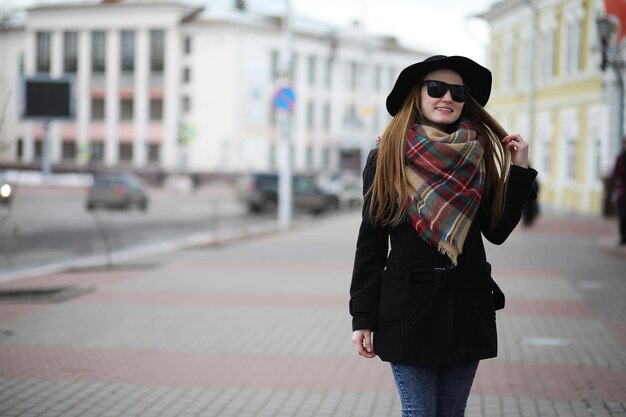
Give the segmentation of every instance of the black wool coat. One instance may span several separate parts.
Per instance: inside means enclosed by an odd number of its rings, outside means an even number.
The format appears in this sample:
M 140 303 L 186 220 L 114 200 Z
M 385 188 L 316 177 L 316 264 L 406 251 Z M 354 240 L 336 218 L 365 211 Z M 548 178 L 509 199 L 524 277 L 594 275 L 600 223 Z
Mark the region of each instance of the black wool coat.
M 373 329 L 374 352 L 384 361 L 424 366 L 436 365 L 441 366 L 459 364 L 497 356 L 496 316 L 489 265 L 487 261 L 482 236 L 494 244 L 502 244 L 517 225 L 524 203 L 537 197 L 532 190 L 532 184 L 537 174 L 535 170 L 512 165 L 510 174 L 503 216 L 495 228 L 489 230 L 491 216 L 482 206 L 471 225 L 456 267 L 452 267 L 449 259 L 419 237 L 408 219 L 398 226 L 383 228 L 373 226 L 367 218 L 369 202 L 366 197 L 358 236 L 350 292 L 350 310 L 353 330 Z M 370 188 L 374 178 L 377 150 L 370 152 L 363 176 L 364 192 Z M 450 285 L 434 280 L 443 270 L 434 268 L 445 268 L 444 274 L 462 284 L 460 288 L 449 279 Z M 470 288 L 463 288 L 466 277 Z

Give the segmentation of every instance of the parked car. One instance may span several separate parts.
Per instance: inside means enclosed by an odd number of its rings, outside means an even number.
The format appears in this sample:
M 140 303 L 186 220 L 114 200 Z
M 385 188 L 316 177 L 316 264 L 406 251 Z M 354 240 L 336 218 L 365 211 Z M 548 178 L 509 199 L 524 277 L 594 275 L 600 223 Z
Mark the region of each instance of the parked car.
M 323 190 L 331 194 L 336 195 L 339 200 L 340 207 L 345 208 L 353 208 L 362 206 L 363 200 L 363 195 L 362 186 L 363 188 L 362 178 L 356 174 L 348 172 L 344 172 L 340 173 L 328 173 L 320 175 L 317 179 L 318 186 Z
M 278 203 L 278 186 L 279 178 L 277 173 L 254 173 L 243 177 L 239 182 L 238 187 L 238 196 L 239 200 L 246 204 L 250 212 L 258 213 L 268 211 L 276 210 Z M 306 175 L 295 174 L 292 178 L 292 200 L 294 209 L 302 209 L 315 213 L 319 213 L 330 210 L 335 210 L 339 208 L 339 201 L 337 197 L 320 189 L 316 184 L 313 177 Z
M 14 191 L 11 185 L 7 179 L 0 173 L 0 204 L 4 205 L 8 205 L 12 202 L 14 195 Z
M 93 183 L 88 192 L 86 203 L 86 207 L 89 211 L 98 208 L 108 208 L 129 209 L 133 207 L 143 211 L 147 210 L 149 201 L 147 189 L 142 179 L 133 174 L 109 173 L 95 175 Z

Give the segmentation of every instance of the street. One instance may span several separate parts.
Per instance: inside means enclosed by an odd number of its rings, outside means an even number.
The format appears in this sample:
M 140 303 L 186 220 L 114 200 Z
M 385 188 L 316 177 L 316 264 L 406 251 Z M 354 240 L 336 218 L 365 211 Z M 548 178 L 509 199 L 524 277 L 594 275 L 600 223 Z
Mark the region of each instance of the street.
M 20 187 L 12 208 L 0 207 L 0 279 L 23 270 L 88 257 L 100 256 L 103 264 L 107 261 L 107 250 L 113 252 L 163 243 L 191 236 L 200 233 L 218 233 L 274 221 L 276 215 L 271 213 L 251 216 L 236 199 L 232 187 L 221 186 L 196 190 L 151 188 L 150 193 L 150 204 L 146 213 L 136 210 L 106 210 L 86 211 L 85 206 L 86 189 L 75 187 Z

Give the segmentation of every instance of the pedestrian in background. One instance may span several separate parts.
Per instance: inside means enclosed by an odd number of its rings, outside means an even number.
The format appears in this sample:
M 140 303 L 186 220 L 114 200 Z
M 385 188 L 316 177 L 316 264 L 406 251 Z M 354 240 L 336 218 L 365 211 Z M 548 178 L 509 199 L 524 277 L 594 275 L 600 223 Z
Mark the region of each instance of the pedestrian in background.
M 539 215 L 540 213 L 540 208 L 539 203 L 537 198 L 527 201 L 523 208 L 522 213 L 522 221 L 525 227 L 531 227 Z M 538 196 L 539 195 L 540 185 L 537 177 L 533 183 L 532 189 L 534 194 Z
M 613 186 L 612 187 L 613 191 L 612 195 L 618 217 L 620 238 L 618 245 L 626 245 L 626 136 L 623 137 L 622 151 L 616 160 L 614 169 L 612 175 Z
M 520 219 L 522 208 L 533 195 L 531 187 L 537 173 L 528 167 L 528 144 L 518 135 L 509 135 L 484 109 L 491 92 L 491 72 L 468 58 L 457 56 L 434 56 L 402 70 L 386 102 L 387 110 L 393 117 L 379 141 L 379 146 L 370 153 L 363 173 L 365 202 L 357 242 L 350 294 L 353 333 L 352 340 L 358 354 L 367 358 L 379 357 L 390 363 L 401 401 L 402 416 L 462 416 L 479 361 L 497 355 L 495 309 L 504 306 L 504 296 L 491 278 L 481 234 L 495 244 L 503 243 Z

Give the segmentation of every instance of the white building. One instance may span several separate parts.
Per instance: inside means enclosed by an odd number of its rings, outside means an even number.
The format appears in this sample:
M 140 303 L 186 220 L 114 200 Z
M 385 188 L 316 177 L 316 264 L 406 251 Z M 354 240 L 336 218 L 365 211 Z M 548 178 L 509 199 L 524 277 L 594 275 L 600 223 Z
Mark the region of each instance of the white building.
M 49 138 L 50 157 L 53 170 L 76 170 L 94 167 L 129 168 L 144 172 L 236 173 L 249 170 L 276 169 L 276 144 L 280 137 L 273 97 L 280 86 L 279 73 L 280 52 L 283 48 L 282 17 L 254 13 L 240 9 L 218 12 L 168 0 L 105 0 L 100 3 L 74 3 L 37 6 L 28 10 L 24 24 L 0 29 L 0 102 L 8 104 L 4 124 L 0 132 L 0 166 L 38 168 L 42 157 L 43 123 L 18 119 L 20 78 L 43 73 L 55 77 L 74 74 L 76 81 L 76 121 L 51 123 Z M 296 93 L 292 134 L 294 170 L 303 171 L 358 169 L 365 151 L 371 147 L 389 119 L 383 103 L 402 67 L 425 58 L 425 54 L 400 47 L 394 38 L 372 37 L 357 25 L 342 29 L 298 16 L 293 21 L 292 86 Z

